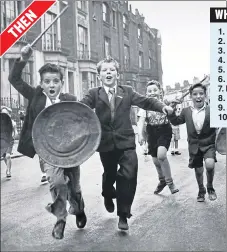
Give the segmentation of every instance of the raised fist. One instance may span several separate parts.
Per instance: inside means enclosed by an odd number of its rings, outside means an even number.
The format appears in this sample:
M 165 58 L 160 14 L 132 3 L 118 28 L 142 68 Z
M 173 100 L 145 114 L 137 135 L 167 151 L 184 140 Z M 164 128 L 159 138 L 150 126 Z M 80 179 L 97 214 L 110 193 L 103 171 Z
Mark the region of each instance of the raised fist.
M 30 57 L 32 53 L 33 50 L 32 49 L 29 43 L 28 45 L 24 46 L 21 50 L 21 58 L 23 61 L 27 61 Z

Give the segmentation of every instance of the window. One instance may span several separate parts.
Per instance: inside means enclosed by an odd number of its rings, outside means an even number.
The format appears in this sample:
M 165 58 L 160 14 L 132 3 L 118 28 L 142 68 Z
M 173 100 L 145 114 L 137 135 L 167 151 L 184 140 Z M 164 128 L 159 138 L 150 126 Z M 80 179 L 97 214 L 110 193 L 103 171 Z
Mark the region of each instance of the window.
M 84 96 L 87 92 L 88 88 L 88 72 L 84 71 L 83 73 L 82 71 L 82 80 L 83 94 Z
M 149 50 L 149 69 L 153 68 L 152 67 L 152 52 L 153 51 Z
M 142 68 L 143 66 L 143 53 L 141 52 L 139 52 L 139 68 Z
M 113 10 L 112 13 L 112 25 L 115 29 L 116 27 L 116 11 Z
M 86 11 L 86 1 L 77 1 L 77 8 L 83 11 Z
M 153 50 L 149 49 L 149 57 L 152 58 L 152 51 Z
M 128 20 L 126 15 L 123 15 L 123 26 L 124 32 L 128 32 Z
M 32 64 L 30 61 L 28 64 L 26 64 L 23 70 L 22 75 L 23 80 L 27 83 L 32 86 L 33 85 L 32 80 L 33 73 Z
M 84 54 L 88 53 L 88 38 L 87 29 L 84 27 L 79 25 L 78 28 L 78 34 L 79 48 L 79 52 L 80 58 L 84 59 L 87 56 Z
M 138 25 L 138 39 L 141 39 L 142 41 L 142 30 L 141 25 Z
M 104 57 L 108 57 L 106 56 L 111 55 L 110 44 L 110 38 L 106 37 L 104 37 Z
M 44 50 L 51 51 L 57 50 L 57 22 L 55 22 L 47 31 L 44 35 L 43 42 L 44 40 L 43 48 Z M 50 12 L 48 12 L 44 14 L 44 29 L 53 21 L 56 16 L 56 15 Z
M 17 17 L 21 10 L 21 2 L 17 1 L 1 1 L 1 30 L 3 30 Z
M 107 22 L 108 24 L 110 21 L 110 15 L 108 5 L 105 3 L 103 3 L 102 7 L 103 5 L 103 21 Z
M 153 68 L 152 67 L 152 60 L 149 56 L 149 69 Z
M 96 87 L 96 74 L 95 73 L 91 73 L 91 81 L 89 89 L 90 88 Z
M 124 46 L 124 65 L 125 69 L 129 69 L 129 63 L 130 55 L 129 46 L 125 45 Z

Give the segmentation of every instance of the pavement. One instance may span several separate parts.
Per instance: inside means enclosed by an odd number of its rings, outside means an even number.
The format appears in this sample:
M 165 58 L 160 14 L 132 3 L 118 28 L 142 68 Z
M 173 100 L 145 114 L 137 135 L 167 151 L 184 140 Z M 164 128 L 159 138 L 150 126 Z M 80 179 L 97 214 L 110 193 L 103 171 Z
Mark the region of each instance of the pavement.
M 214 184 L 218 197 L 216 201 L 209 201 L 207 197 L 205 203 L 198 203 L 196 199 L 198 191 L 194 171 L 188 168 L 188 154 L 186 136 L 183 127 L 179 146 L 182 156 L 171 156 L 168 152 L 168 158 L 171 165 L 173 179 L 180 192 L 171 196 L 169 189 L 165 188 L 161 194 L 155 196 L 153 192 L 158 182 L 157 173 L 150 157 L 144 158 L 141 147 L 137 146 L 139 166 L 138 177 L 138 184 L 135 198 L 132 208 L 132 217 L 128 220 L 130 228 L 127 232 L 118 231 L 117 226 L 118 219 L 115 212 L 111 214 L 106 212 L 101 194 L 101 181 L 103 169 L 97 152 L 81 166 L 81 183 L 85 204 L 85 209 L 88 220 L 86 227 L 81 230 L 77 229 L 74 216 L 68 215 L 65 231 L 65 236 L 63 240 L 56 240 L 52 238 L 51 234 L 56 218 L 45 210 L 45 206 L 51 201 L 48 184 L 40 185 L 41 174 L 37 156 L 33 159 L 25 157 L 15 158 L 12 162 L 12 178 L 9 180 L 5 178 L 5 169 L 4 162 L 1 163 L 1 251 L 227 251 L 226 206 L 226 156 L 217 155 L 217 160 Z

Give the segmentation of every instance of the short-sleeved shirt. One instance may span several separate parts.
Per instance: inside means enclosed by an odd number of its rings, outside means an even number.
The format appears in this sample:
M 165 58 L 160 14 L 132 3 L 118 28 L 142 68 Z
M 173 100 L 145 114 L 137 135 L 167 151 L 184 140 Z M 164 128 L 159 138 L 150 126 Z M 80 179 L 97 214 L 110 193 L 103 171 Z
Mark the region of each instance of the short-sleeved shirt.
M 140 108 L 138 112 L 137 116 L 140 117 L 146 118 L 146 123 L 150 125 L 161 125 L 168 124 L 169 122 L 166 115 L 163 113 L 158 112 L 154 111 L 147 111 Z

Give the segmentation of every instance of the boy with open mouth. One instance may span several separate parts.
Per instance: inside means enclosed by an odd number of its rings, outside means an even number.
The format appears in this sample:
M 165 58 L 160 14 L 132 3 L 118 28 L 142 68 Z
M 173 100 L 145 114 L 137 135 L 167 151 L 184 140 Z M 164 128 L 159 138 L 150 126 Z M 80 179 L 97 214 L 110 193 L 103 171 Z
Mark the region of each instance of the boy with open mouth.
M 48 63 L 42 66 L 39 71 L 40 75 L 40 85 L 33 87 L 22 80 L 22 72 L 32 53 L 33 52 L 29 44 L 21 49 L 21 57 L 16 60 L 9 76 L 9 81 L 17 91 L 27 99 L 28 99 L 28 105 L 18 147 L 18 151 L 24 155 L 32 158 L 35 156 L 36 152 L 33 145 L 32 134 L 32 127 L 35 120 L 39 113 L 46 107 L 58 102 L 67 101 L 76 101 L 76 97 L 66 93 L 64 94 L 61 92 L 63 87 L 63 75 L 58 65 Z M 70 206 L 69 212 L 76 217 L 76 223 L 78 228 L 84 228 L 86 224 L 87 220 L 84 210 L 84 201 L 82 195 L 80 184 L 80 168 L 79 166 L 66 169 L 49 165 L 42 160 L 43 167 L 47 175 L 47 179 L 50 185 L 50 191 L 53 201 L 54 202 L 47 205 L 46 209 L 57 217 L 57 221 L 52 232 L 52 236 L 56 239 L 62 239 L 64 236 L 64 231 L 66 223 L 67 212 L 66 208 L 67 200 L 68 199 Z
M 101 123 L 102 132 L 101 141 L 98 150 L 104 170 L 102 182 L 102 195 L 104 198 L 104 204 L 107 211 L 111 213 L 114 212 L 115 206 L 113 200 L 116 197 L 117 207 L 117 214 L 119 217 L 118 228 L 122 230 L 129 230 L 127 219 L 131 217 L 131 208 L 135 195 L 137 184 L 138 161 L 136 152 L 135 135 L 130 117 L 131 108 L 132 104 L 144 109 L 148 109 L 165 113 L 172 113 L 173 111 L 171 107 L 165 105 L 156 99 L 143 96 L 133 90 L 132 87 L 119 83 L 119 65 L 117 61 L 110 57 L 106 58 L 97 64 L 98 79 L 99 78 L 103 86 L 90 89 L 87 94 L 81 102 L 94 109 Z M 116 189 L 114 185 L 116 181 Z
M 195 168 L 195 174 L 199 189 L 197 200 L 199 202 L 204 202 L 205 200 L 206 189 L 203 183 L 203 174 L 204 170 L 203 165 L 203 160 L 204 160 L 206 169 L 207 179 L 207 190 L 210 200 L 215 200 L 217 197 L 216 193 L 213 187 L 214 170 L 216 159 L 215 141 L 216 135 L 216 129 L 210 127 L 210 106 L 206 104 L 205 100 L 206 96 L 206 87 L 200 83 L 190 86 L 190 94 L 192 101 L 193 105 L 182 109 L 180 116 L 178 116 L 174 113 L 168 117 L 173 125 L 178 125 L 186 123 L 187 129 L 188 138 L 189 156 L 189 168 Z

